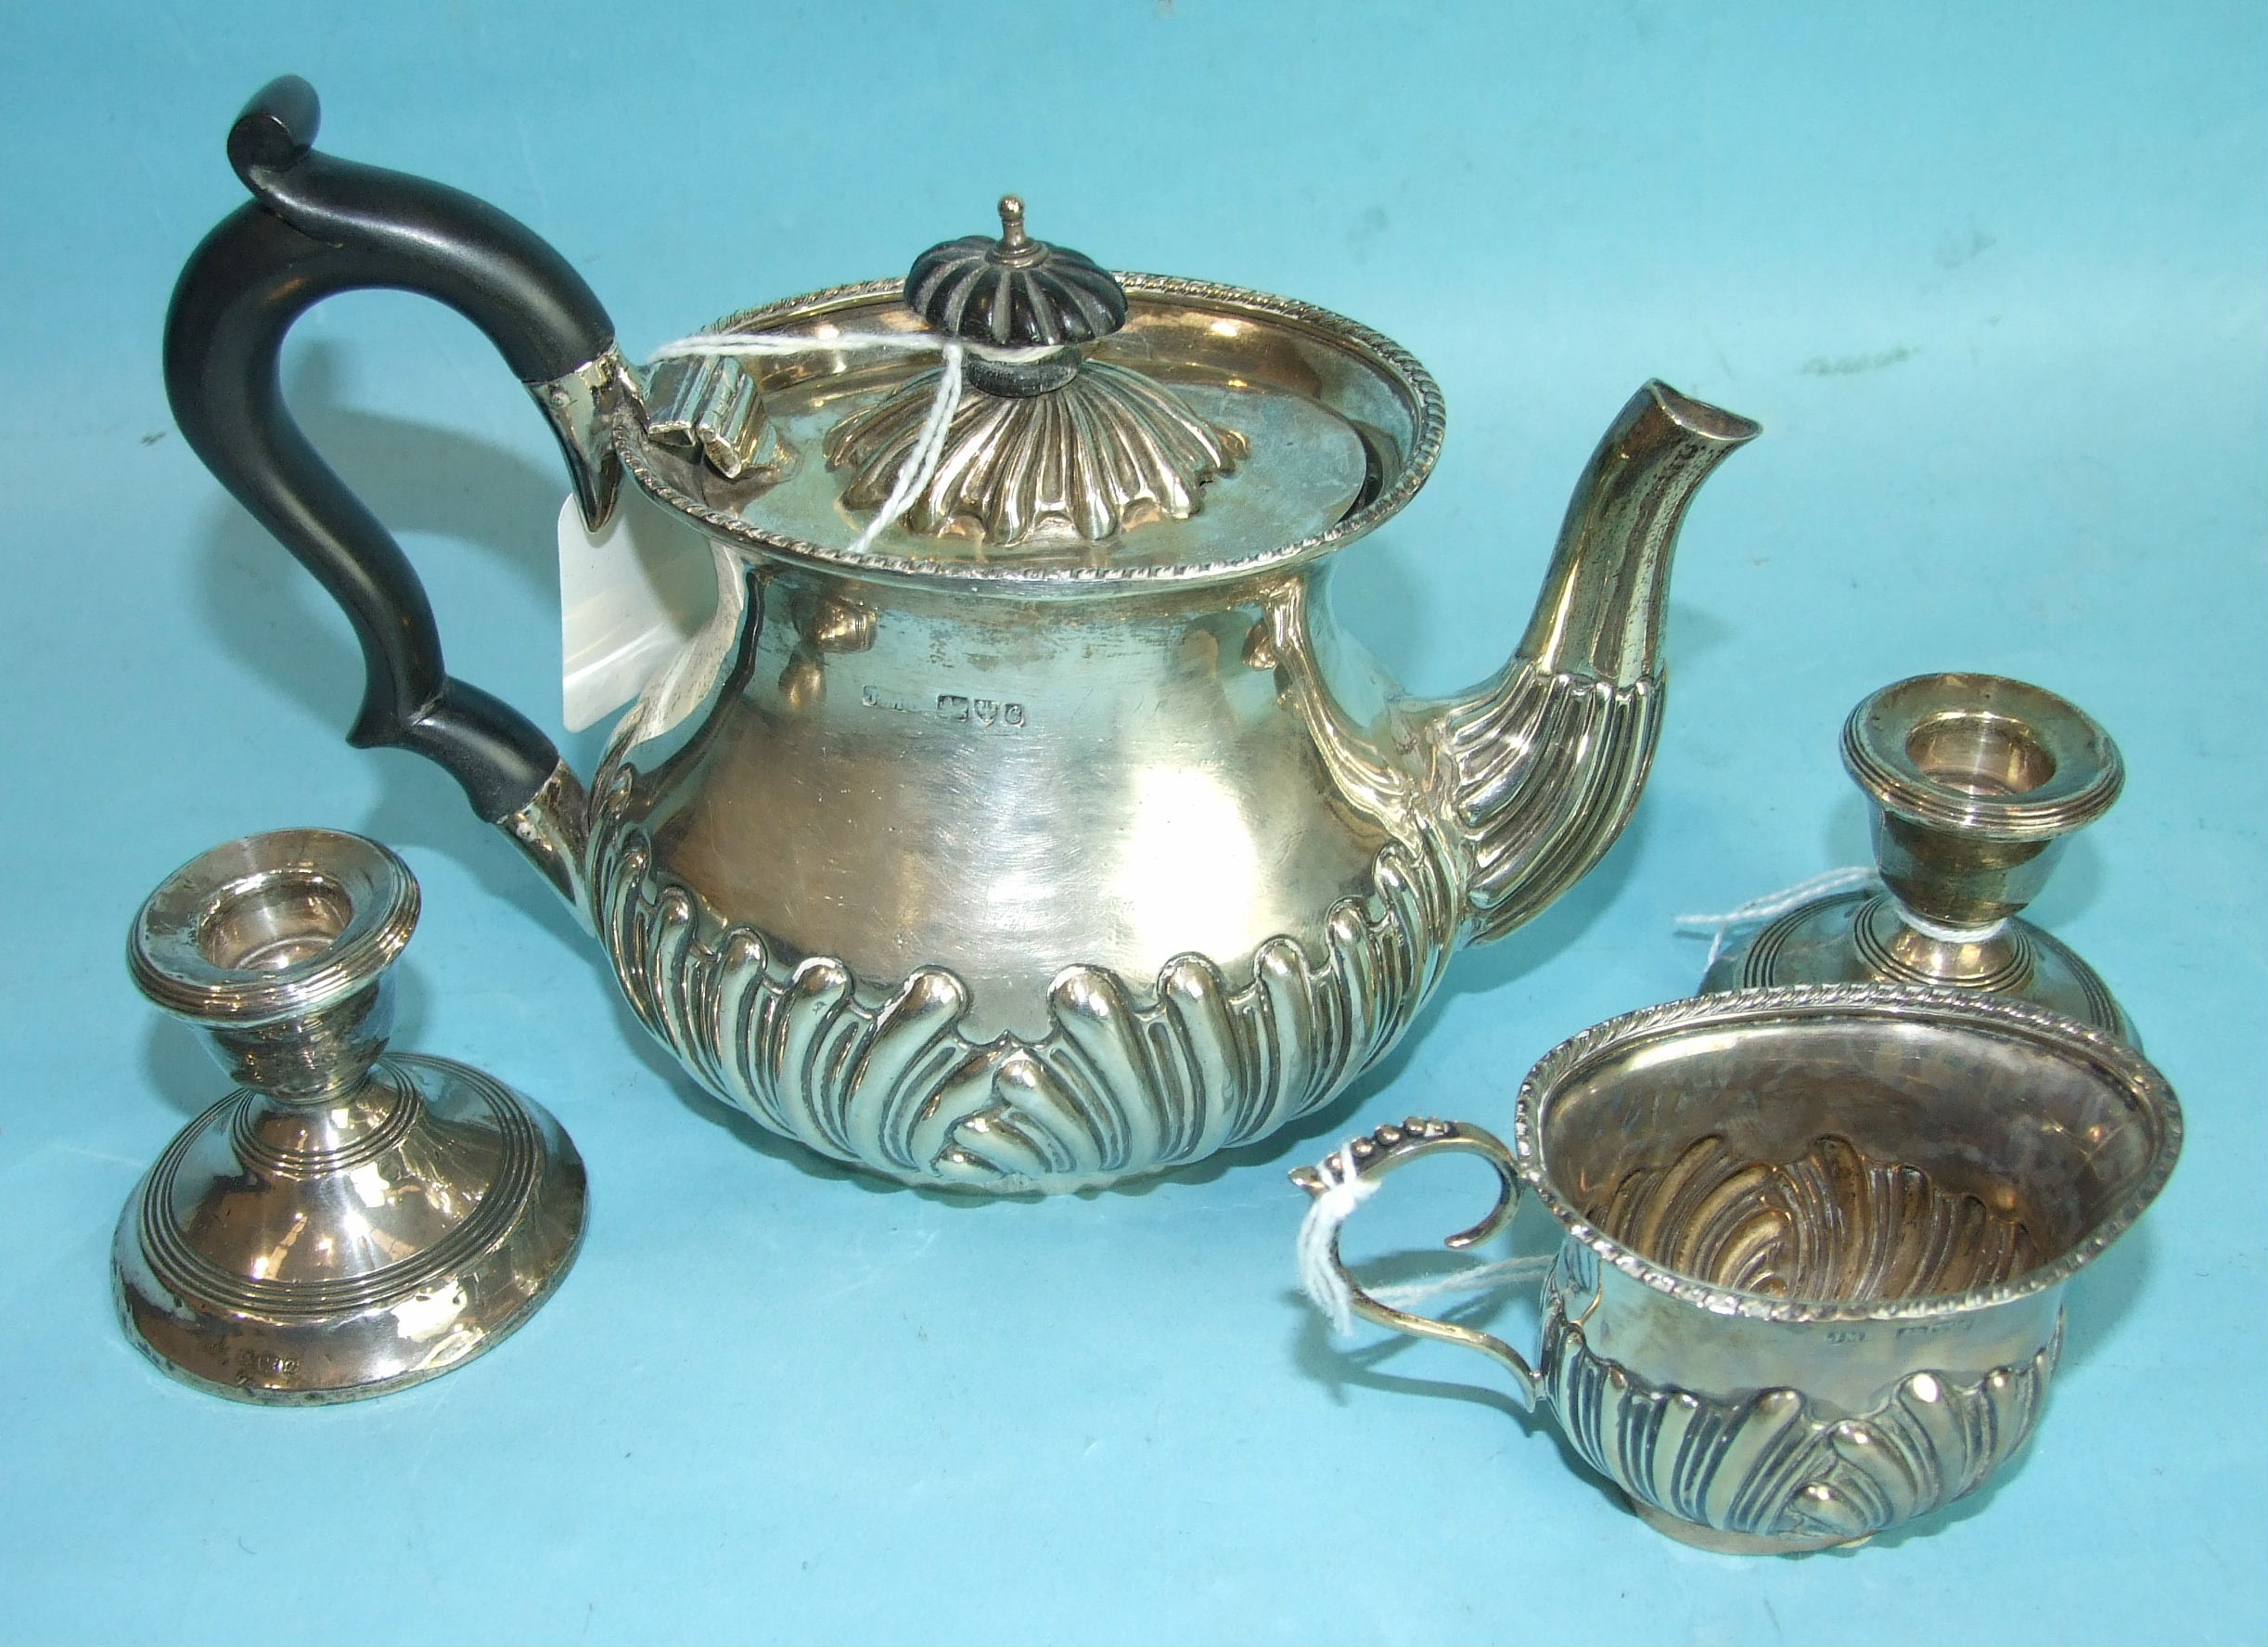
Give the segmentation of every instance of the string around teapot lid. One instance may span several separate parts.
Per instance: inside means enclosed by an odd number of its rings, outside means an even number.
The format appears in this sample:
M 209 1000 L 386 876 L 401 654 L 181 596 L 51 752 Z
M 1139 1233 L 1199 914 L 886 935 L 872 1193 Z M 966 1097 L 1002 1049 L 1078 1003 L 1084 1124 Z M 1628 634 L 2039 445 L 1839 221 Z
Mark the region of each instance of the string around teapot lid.
M 841 503 L 877 510 L 849 547 L 857 554 L 910 514 L 912 530 L 935 534 L 973 521 L 989 543 L 1008 547 L 1068 535 L 1097 543 L 1149 518 L 1185 519 L 1199 509 L 1203 486 L 1234 470 L 1249 452 L 1243 435 L 1198 417 L 1172 391 L 1131 367 L 1090 358 L 1089 350 L 1125 324 L 1128 302 L 1116 278 L 1083 254 L 1029 237 L 1022 200 L 1012 194 L 999 200 L 1002 233 L 940 242 L 916 258 L 903 285 L 905 302 L 927 321 L 927 330 L 855 333 L 825 339 L 709 332 L 680 339 L 653 352 L 652 363 L 713 356 L 777 356 L 827 351 L 940 352 L 936 380 L 919 377 L 839 422 L 825 438 L 828 467 L 849 470 Z M 962 415 L 970 391 L 982 408 Z

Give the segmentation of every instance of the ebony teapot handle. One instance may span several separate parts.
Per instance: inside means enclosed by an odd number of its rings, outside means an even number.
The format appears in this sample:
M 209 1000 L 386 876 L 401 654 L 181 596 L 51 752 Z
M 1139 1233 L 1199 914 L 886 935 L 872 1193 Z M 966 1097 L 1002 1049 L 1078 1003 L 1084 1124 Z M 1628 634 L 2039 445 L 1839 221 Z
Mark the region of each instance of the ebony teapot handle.
M 497 823 L 525 806 L 559 764 L 554 743 L 528 719 L 489 694 L 447 675 L 429 601 L 401 547 L 314 451 L 283 404 L 278 367 L 282 339 L 301 314 L 334 292 L 368 289 L 406 289 L 442 302 L 480 327 L 553 419 L 593 525 L 609 513 L 620 475 L 596 405 L 628 378 L 613 350 L 613 324 L 593 291 L 555 250 L 515 219 L 468 195 L 426 180 L 314 152 L 319 112 L 315 92 L 304 80 L 286 75 L 263 87 L 236 122 L 226 144 L 231 163 L 255 199 L 223 220 L 196 250 L 176 284 L 167 320 L 163 361 L 170 405 L 188 443 L 228 490 L 314 573 L 350 616 L 367 665 L 366 695 L 348 739 L 354 746 L 397 745 L 433 759 L 458 779 L 481 817 Z

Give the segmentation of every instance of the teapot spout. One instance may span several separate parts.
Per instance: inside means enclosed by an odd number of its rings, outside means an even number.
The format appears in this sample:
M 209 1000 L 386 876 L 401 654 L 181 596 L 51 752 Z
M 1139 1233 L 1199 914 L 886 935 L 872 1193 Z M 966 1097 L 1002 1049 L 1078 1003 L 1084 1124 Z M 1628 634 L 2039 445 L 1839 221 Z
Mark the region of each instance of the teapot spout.
M 1543 673 L 1582 675 L 1628 687 L 1657 673 L 1672 555 L 1685 513 L 1697 489 L 1730 453 L 1761 432 L 1756 422 L 1689 397 L 1657 380 L 1647 383 L 1628 403 L 1595 452 L 1570 501 L 1550 569 L 1517 657 Z
M 1659 733 L 1663 685 L 1659 650 L 1672 550 L 1685 511 L 1697 488 L 1732 451 L 1759 433 L 1758 424 L 1653 381 L 1634 394 L 1595 450 L 1572 498 L 1547 577 L 1519 649 L 1503 671 L 1467 693 L 1431 704 L 1422 715 L 1444 774 L 1445 822 L 1467 870 L 1467 939 L 1478 943 L 1502 936 L 1539 912 L 1598 861 L 1626 824 L 1647 777 Z

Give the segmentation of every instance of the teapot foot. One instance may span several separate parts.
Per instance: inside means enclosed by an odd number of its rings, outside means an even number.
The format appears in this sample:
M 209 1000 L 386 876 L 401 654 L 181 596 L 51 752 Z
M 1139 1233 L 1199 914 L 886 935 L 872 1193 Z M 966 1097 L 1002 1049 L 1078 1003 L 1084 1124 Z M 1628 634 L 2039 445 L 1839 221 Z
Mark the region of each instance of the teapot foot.
M 1626 1493 L 1621 1496 L 1634 1513 L 1654 1530 L 1688 1546 L 1723 1555 L 1763 1556 L 1810 1553 L 1828 1549 L 1859 1547 L 1871 1539 L 1871 1533 L 1853 1538 L 1834 1535 L 1771 1537 L 1722 1530 L 1682 1519 Z

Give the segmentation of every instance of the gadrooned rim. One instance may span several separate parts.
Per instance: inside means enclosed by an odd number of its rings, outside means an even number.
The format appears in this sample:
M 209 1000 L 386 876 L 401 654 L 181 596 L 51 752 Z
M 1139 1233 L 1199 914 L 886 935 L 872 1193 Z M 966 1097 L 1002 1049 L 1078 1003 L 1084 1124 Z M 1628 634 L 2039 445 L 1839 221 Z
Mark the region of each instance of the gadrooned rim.
M 251 1025 L 307 1013 L 342 998 L 373 982 L 400 954 L 416 928 L 420 906 L 419 887 L 404 863 L 384 844 L 349 832 L 317 829 L 273 830 L 224 843 L 189 860 L 165 878 L 141 907 L 128 935 L 128 965 L 136 986 L 160 1009 L 196 1022 Z M 222 967 L 208 959 L 197 943 L 198 933 L 225 895 L 254 875 L 298 866 L 314 869 L 343 886 L 352 904 L 352 914 L 338 938 L 317 955 L 275 972 Z
M 1854 780 L 1886 809 L 1924 825 L 2015 842 L 2055 838 L 2090 823 L 2117 800 L 2124 782 L 2123 758 L 2108 734 L 2078 706 L 2047 689 L 2011 677 L 1954 672 L 1910 676 L 1872 692 L 1852 711 L 1842 729 L 1842 757 Z M 1961 681 L 2010 697 L 2033 699 L 2042 712 L 2034 723 L 2055 745 L 2058 772 L 2041 790 L 2016 796 L 1973 796 L 1930 779 L 1915 766 L 1897 739 L 1887 742 L 1876 735 L 1876 713 L 1885 701 L 1925 681 Z M 2055 736 L 2058 720 L 2078 732 L 2080 747 Z
M 1564 1041 L 1539 1060 L 1520 1087 L 1515 1115 L 1513 1153 L 1523 1183 L 1598 1260 L 1649 1288 L 1718 1315 L 1780 1323 L 1907 1321 L 1988 1309 L 2032 1296 L 2061 1284 L 2115 1242 L 2163 1189 L 2179 1154 L 2185 1126 L 2178 1100 L 2162 1074 L 2133 1049 L 2082 1023 L 2029 1003 L 1986 998 L 1968 991 L 1872 984 L 1772 986 L 1690 997 L 1621 1014 Z M 1696 1027 L 1838 1016 L 1914 1020 L 2012 1030 L 2084 1055 L 2124 1086 L 2135 1101 L 2161 1120 L 2156 1148 L 2142 1174 L 2116 1207 L 2055 1261 L 1995 1286 L 1852 1306 L 1830 1301 L 1779 1298 L 1709 1284 L 1647 1258 L 1591 1225 L 1547 1180 L 1535 1110 L 1544 1098 L 1608 1053 L 1648 1039 L 1666 1039 Z
M 1229 579 L 1313 558 L 1365 534 L 1400 511 L 1423 485 L 1438 457 L 1445 427 L 1445 403 L 1433 378 L 1412 354 L 1382 334 L 1326 309 L 1271 294 L 1184 277 L 1113 272 L 1129 294 L 1188 300 L 1310 330 L 1372 361 L 1411 397 L 1418 410 L 1408 457 L 1389 485 L 1367 506 L 1319 533 L 1253 555 L 1175 566 L 1039 568 L 865 553 L 861 555 L 775 534 L 687 496 L 662 478 L 646 459 L 641 427 L 634 412 L 619 411 L 612 424 L 612 445 L 641 491 L 709 531 L 766 553 L 846 573 L 987 587 L 1027 596 L 1118 586 L 1175 587 Z M 878 298 L 902 299 L 902 280 L 878 280 L 831 288 L 723 317 L 709 331 L 757 331 Z

